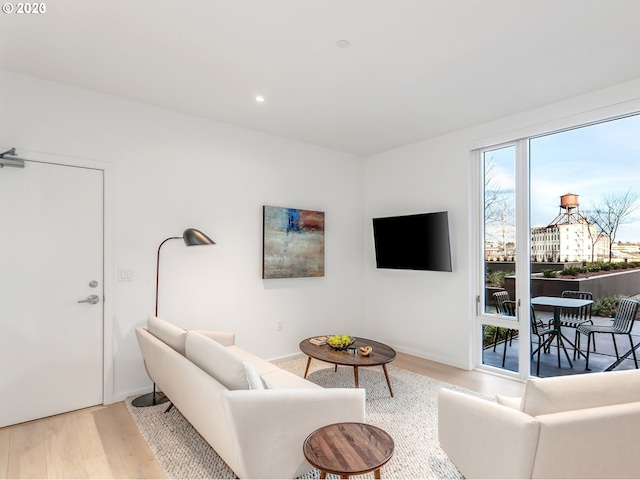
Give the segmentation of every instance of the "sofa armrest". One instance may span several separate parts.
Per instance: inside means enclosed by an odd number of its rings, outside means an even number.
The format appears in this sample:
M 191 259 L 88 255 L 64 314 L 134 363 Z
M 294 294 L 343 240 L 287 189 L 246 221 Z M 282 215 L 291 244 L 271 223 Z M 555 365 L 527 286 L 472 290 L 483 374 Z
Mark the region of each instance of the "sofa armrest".
M 446 389 L 440 389 L 438 397 L 438 433 L 441 447 L 465 478 L 531 478 L 540 426 L 534 418 L 517 410 L 466 394 Z
M 194 331 L 214 340 L 220 344 L 224 346 L 231 346 L 235 344 L 235 333 L 227 332 L 208 331 L 202 330 L 194 330 Z
M 497 394 L 496 397 L 496 403 L 505 406 L 509 407 L 516 410 L 522 411 L 521 408 L 522 398 L 520 397 L 506 396 Z
M 223 403 L 237 453 L 242 472 L 235 472 L 242 478 L 294 478 L 312 469 L 304 457 L 302 448 L 306 437 L 321 426 L 339 422 L 365 422 L 365 389 L 332 388 L 330 389 L 282 389 L 254 391 L 246 390 L 227 391 L 223 395 Z

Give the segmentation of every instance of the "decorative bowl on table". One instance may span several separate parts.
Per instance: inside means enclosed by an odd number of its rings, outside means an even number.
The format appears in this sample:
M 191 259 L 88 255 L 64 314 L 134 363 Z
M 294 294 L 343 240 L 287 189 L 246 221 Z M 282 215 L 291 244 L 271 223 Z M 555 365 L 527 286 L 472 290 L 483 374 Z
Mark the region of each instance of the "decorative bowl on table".
M 351 345 L 355 342 L 355 338 L 348 335 L 332 335 L 327 338 L 327 343 L 331 349 L 338 351 L 345 350 Z
M 359 347 L 359 351 L 362 356 L 369 357 L 373 350 L 374 349 L 370 346 Z

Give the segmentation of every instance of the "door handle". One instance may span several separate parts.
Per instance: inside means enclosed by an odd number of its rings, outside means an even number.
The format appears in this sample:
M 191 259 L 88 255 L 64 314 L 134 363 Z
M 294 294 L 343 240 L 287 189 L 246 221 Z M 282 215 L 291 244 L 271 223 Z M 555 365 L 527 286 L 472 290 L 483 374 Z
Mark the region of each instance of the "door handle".
M 80 300 L 76 303 L 86 303 L 95 304 L 99 303 L 100 299 L 98 295 L 91 295 L 84 299 Z

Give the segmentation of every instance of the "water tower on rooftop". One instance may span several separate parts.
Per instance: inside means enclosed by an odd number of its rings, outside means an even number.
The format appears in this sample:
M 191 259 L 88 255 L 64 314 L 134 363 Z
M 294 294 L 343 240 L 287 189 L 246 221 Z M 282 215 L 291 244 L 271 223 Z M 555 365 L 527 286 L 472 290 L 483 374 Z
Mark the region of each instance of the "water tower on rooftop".
M 579 195 L 571 193 L 568 193 L 560 196 L 560 212 L 558 215 L 549 225 L 553 225 L 572 224 L 588 222 L 586 218 L 579 212 L 579 203 L 578 199 Z
M 580 195 L 569 193 L 560 196 L 561 202 L 560 207 L 569 210 L 574 209 L 579 207 L 578 196 Z
M 578 194 L 568 193 L 560 196 L 560 210 L 556 218 L 545 227 L 531 227 L 531 253 L 533 261 L 561 261 L 565 262 L 584 261 L 595 261 L 606 254 L 605 241 L 595 225 L 591 225 L 588 219 L 579 212 Z

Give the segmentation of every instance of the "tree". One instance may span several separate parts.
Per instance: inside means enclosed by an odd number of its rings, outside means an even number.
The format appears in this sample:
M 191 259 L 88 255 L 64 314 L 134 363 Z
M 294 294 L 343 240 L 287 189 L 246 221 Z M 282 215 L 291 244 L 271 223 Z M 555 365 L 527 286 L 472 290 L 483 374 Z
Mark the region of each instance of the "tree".
M 515 209 L 513 200 L 507 195 L 500 195 L 495 205 L 499 208 L 496 209 L 497 217 L 497 221 L 501 237 L 501 241 L 503 250 L 503 257 L 505 261 L 508 255 L 507 248 L 507 243 L 514 243 L 507 240 L 513 238 L 515 226 L 514 227 Z
M 612 260 L 612 246 L 616 237 L 618 229 L 621 225 L 632 222 L 631 214 L 638 208 L 638 201 L 640 198 L 640 194 L 629 189 L 623 194 L 613 194 L 605 195 L 599 203 L 594 205 L 590 215 L 590 221 L 598 226 L 601 232 L 608 236 L 609 252 L 609 264 Z
M 485 161 L 484 168 L 484 204 L 485 210 L 484 215 L 486 235 L 492 238 L 498 238 L 502 248 L 503 257 L 505 261 L 508 255 L 507 248 L 507 243 L 513 243 L 515 214 L 515 196 L 513 190 L 505 190 L 498 185 L 496 179 L 497 175 L 495 169 L 495 159 L 492 157 Z
M 597 257 L 595 252 L 595 248 L 597 244 L 601 239 L 606 237 L 602 230 L 598 224 L 594 223 L 593 218 L 590 216 L 587 219 L 587 232 L 590 244 L 591 258 L 591 262 L 596 261 Z M 588 211 L 588 216 L 590 214 Z
M 498 219 L 498 211 L 497 206 L 498 200 L 501 194 L 499 189 L 495 180 L 496 175 L 495 172 L 495 159 L 492 157 L 484 161 L 484 205 L 485 211 L 484 215 L 485 219 L 485 224 L 490 224 L 495 223 Z

